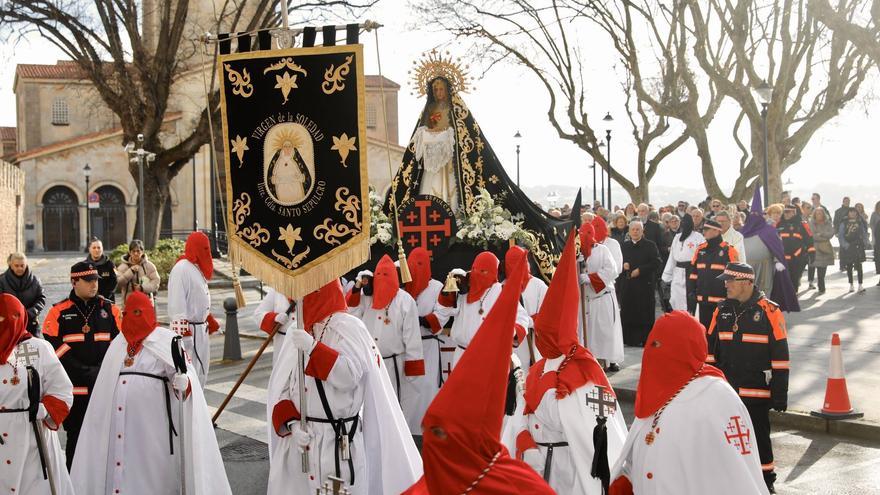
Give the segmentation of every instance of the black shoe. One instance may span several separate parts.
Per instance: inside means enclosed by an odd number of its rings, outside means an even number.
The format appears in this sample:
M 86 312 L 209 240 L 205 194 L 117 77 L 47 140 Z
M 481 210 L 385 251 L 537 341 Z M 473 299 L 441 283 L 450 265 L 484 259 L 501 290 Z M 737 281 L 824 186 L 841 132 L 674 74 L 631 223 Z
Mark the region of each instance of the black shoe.
M 620 368 L 618 364 L 616 363 L 611 363 L 606 369 L 606 371 L 612 372 L 616 372 L 620 371 Z
M 819 294 L 820 294 L 820 295 L 825 293 L 825 290 L 824 289 L 820 289 L 816 292 Z
M 776 493 L 774 485 L 772 483 L 767 485 L 769 493 L 771 494 L 775 494 Z

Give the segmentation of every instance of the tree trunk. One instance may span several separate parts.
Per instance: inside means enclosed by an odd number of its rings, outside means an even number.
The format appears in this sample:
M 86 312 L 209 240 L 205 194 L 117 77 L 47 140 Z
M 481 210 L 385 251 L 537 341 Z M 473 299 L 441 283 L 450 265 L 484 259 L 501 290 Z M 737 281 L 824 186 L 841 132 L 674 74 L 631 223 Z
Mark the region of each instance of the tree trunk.
M 146 249 L 154 248 L 159 238 L 165 205 L 169 197 L 168 181 L 161 181 L 157 178 L 154 170 L 156 165 L 149 167 L 144 167 L 144 211 L 143 215 L 145 228 L 143 232 L 143 241 Z M 140 223 L 141 215 L 138 211 L 133 237 L 139 237 L 141 230 Z M 137 182 L 137 172 L 133 175 Z

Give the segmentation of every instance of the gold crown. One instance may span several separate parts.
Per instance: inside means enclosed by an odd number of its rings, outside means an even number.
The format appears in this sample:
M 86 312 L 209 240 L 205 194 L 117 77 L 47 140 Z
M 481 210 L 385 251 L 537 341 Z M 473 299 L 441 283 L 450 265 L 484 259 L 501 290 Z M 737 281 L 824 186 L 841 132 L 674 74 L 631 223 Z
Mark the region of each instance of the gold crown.
M 441 53 L 435 49 L 422 55 L 421 60 L 413 61 L 413 67 L 409 72 L 413 93 L 420 97 L 425 96 L 428 83 L 435 78 L 440 77 L 445 78 L 449 83 L 451 93 L 455 94 L 467 92 L 473 79 L 468 73 L 469 65 L 462 65 L 461 58 L 452 58 L 448 51 Z

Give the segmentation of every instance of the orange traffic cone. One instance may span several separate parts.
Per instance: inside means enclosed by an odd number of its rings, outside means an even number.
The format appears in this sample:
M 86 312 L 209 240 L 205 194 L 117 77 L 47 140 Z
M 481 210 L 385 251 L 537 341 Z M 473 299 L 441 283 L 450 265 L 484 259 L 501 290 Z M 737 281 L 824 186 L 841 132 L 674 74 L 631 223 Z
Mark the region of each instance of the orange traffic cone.
M 811 411 L 811 415 L 827 419 L 850 419 L 863 417 L 863 413 L 856 413 L 852 408 L 848 394 L 842 358 L 842 354 L 839 334 L 834 333 L 832 337 L 829 373 L 827 380 L 825 400 L 821 411 Z

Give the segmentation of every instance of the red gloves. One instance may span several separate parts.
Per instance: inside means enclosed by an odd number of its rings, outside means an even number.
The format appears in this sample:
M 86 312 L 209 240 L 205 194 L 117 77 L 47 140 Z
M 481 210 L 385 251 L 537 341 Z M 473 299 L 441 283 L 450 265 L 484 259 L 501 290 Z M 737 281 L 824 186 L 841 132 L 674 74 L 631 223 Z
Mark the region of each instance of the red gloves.
M 218 331 L 220 328 L 220 324 L 211 314 L 207 314 L 206 321 L 208 329 L 208 334 L 211 335 Z

